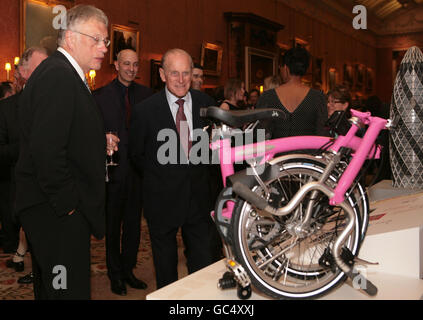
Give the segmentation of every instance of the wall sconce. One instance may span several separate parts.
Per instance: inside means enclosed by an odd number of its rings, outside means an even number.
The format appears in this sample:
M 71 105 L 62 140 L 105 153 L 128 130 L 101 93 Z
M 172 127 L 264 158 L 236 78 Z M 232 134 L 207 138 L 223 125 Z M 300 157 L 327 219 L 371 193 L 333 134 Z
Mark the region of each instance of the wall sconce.
M 15 57 L 14 60 L 14 65 L 17 66 L 18 65 L 20 61 L 20 57 Z
M 10 79 L 10 74 L 9 74 L 11 70 L 11 65 L 8 61 L 5 65 L 5 69 L 7 73 L 7 81 L 11 80 Z
M 89 73 L 90 81 L 90 85 L 93 90 L 95 87 L 95 83 L 96 71 L 94 70 L 90 70 Z

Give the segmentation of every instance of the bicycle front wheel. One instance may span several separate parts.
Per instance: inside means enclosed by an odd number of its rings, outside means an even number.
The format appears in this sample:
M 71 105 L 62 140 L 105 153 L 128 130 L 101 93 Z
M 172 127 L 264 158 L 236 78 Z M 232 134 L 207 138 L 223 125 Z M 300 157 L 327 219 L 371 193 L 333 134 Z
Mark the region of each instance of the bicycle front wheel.
M 249 275 L 253 285 L 258 289 L 271 297 L 297 299 L 314 298 L 327 292 L 344 281 L 345 275 L 336 265 L 331 254 L 334 242 L 347 224 L 347 215 L 342 208 L 330 206 L 328 198 L 320 192 L 314 202 L 312 220 L 307 235 L 301 235 L 295 232 L 296 228 L 303 219 L 310 197 L 306 196 L 295 210 L 287 216 L 281 217 L 262 216 L 248 203 L 239 199 L 236 204 L 232 221 L 234 258 L 243 265 Z M 269 200 L 274 207 L 281 207 L 286 205 L 301 187 L 309 182 L 318 180 L 324 168 L 324 163 L 298 158 L 279 162 L 280 169 L 278 175 L 265 182 L 266 186 L 271 192 Z M 361 225 L 361 202 L 356 200 L 355 196 L 359 191 L 347 192 L 346 202 L 353 208 L 355 219 L 355 224 L 352 232 L 343 245 L 354 257 L 358 252 L 363 229 Z M 337 174 L 332 174 L 326 183 L 331 187 L 335 186 L 338 178 Z M 265 194 L 260 186 L 255 186 L 253 191 L 261 195 Z

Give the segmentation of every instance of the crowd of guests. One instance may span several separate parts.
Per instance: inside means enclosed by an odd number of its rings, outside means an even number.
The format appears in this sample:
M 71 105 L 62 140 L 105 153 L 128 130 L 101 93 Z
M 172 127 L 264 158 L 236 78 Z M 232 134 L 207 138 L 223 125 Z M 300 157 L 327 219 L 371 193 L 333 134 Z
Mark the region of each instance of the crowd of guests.
M 281 109 L 287 116 L 285 121 L 269 126 L 273 138 L 296 135 L 325 135 L 325 122 L 335 110 L 348 110 L 353 103 L 347 86 L 337 86 L 326 95 L 303 84 L 302 79 L 311 58 L 304 48 L 293 48 L 284 55 L 279 74 L 264 79 L 264 90 L 262 94 L 255 88 L 246 93 L 244 81 L 237 79 L 228 79 L 221 94 L 212 98 L 203 92 L 204 74 L 201 66 L 194 64 L 190 55 L 182 49 L 170 49 L 163 56 L 159 74 L 166 88 L 156 93 L 134 81 L 139 69 L 139 56 L 131 49 L 124 49 L 118 53 L 115 63 L 116 79 L 92 93 L 84 76 L 90 69 L 99 70 L 110 43 L 107 30 L 108 18 L 100 9 L 87 5 L 78 5 L 67 12 L 68 29 L 59 31 L 58 50 L 48 57 L 45 48 L 32 47 L 25 51 L 15 71 L 14 83 L 4 82 L 0 85 L 0 201 L 3 252 L 12 254 L 5 266 L 19 272 L 24 271 L 24 256 L 28 250 L 31 254 L 32 272 L 19 278 L 19 283 L 33 283 L 35 299 L 90 299 L 90 236 L 106 240 L 106 262 L 111 291 L 118 295 L 127 295 L 127 286 L 142 290 L 148 285 L 134 275 L 141 236 L 141 212 L 146 219 L 151 241 L 157 288 L 164 287 L 178 279 L 177 267 L 178 261 L 176 234 L 181 229 L 187 261 L 188 272 L 192 273 L 222 258 L 222 247 L 215 227 L 209 214 L 216 196 L 217 171 L 204 164 L 194 164 L 189 161 L 189 152 L 194 144 L 193 131 L 204 127 L 206 123 L 199 115 L 199 108 L 218 105 L 224 110 L 241 110 L 272 107 Z M 160 131 L 169 128 L 178 132 L 178 159 L 184 159 L 177 165 L 160 163 L 157 156 L 163 143 L 157 139 Z M 119 165 L 108 166 L 106 156 L 111 156 Z M 377 101 L 369 101 L 368 108 L 377 105 Z

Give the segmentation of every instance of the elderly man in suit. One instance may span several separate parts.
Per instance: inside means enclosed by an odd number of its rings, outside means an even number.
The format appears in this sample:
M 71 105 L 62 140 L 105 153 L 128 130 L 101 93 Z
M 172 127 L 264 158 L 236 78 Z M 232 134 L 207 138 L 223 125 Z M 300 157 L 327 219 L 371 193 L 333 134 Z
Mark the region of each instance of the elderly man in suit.
M 67 11 L 67 28 L 59 32 L 58 40 L 59 48 L 36 69 L 28 81 L 21 97 L 19 114 L 20 126 L 20 153 L 16 168 L 16 210 L 28 239 L 32 246 L 34 278 L 34 291 L 36 299 L 90 299 L 90 234 L 101 240 L 105 231 L 104 205 L 105 201 L 105 163 L 106 149 L 118 149 L 114 142 L 107 146 L 102 117 L 87 85 L 85 75 L 90 69 L 99 70 L 109 45 L 106 15 L 99 9 L 89 5 L 78 5 Z
M 19 133 L 18 110 L 18 103 L 21 93 L 19 92 L 0 102 L 0 200 L 0 211 L 3 207 L 2 227 L 5 233 L 4 252 L 14 252 L 13 262 L 21 262 L 21 268 L 14 268 L 23 271 L 23 256 L 26 252 L 26 246 L 18 253 L 19 231 L 19 226 L 12 220 L 15 189 L 14 169 L 18 158 L 19 150 Z M 41 47 L 29 47 L 22 55 L 19 65 L 20 73 L 23 79 L 27 81 L 31 74 L 42 61 L 47 58 L 47 51 Z
M 164 89 L 134 107 L 130 132 L 130 152 L 133 162 L 143 175 L 144 215 L 147 221 L 151 239 L 157 286 L 160 288 L 178 279 L 177 266 L 177 246 L 176 235 L 180 227 L 186 250 L 188 273 L 195 272 L 211 263 L 208 232 L 209 224 L 209 203 L 210 199 L 208 166 L 204 164 L 193 164 L 188 157 L 190 146 L 194 147 L 193 130 L 200 129 L 205 125 L 200 116 L 200 109 L 214 104 L 211 98 L 202 92 L 190 89 L 193 65 L 191 56 L 182 49 L 172 49 L 164 54 L 160 71 L 161 79 L 167 84 Z M 178 142 L 173 147 L 184 160 L 179 163 L 163 163 L 159 156 L 161 147 L 167 142 L 159 138 L 164 129 L 174 132 Z
M 24 232 L 19 233 L 20 223 L 13 218 L 15 199 L 15 168 L 19 153 L 19 135 L 18 102 L 21 95 L 21 91 L 0 102 L 0 184 L 0 207 L 5 208 L 2 223 L 3 228 L 7 237 L 5 244 L 14 249 L 14 254 L 12 258 L 6 261 L 6 266 L 20 272 L 24 271 L 24 257 L 28 247 Z M 42 47 L 30 47 L 25 50 L 16 69 L 23 81 L 27 81 L 33 72 L 43 60 L 47 59 L 47 50 Z M 31 283 L 33 278 L 31 273 L 18 279 L 18 283 Z M 3 249 L 6 253 L 7 246 Z
M 108 172 L 110 180 L 107 186 L 106 219 L 106 255 L 108 274 L 111 281 L 111 289 L 113 293 L 120 295 L 127 295 L 125 282 L 131 287 L 146 290 L 147 286 L 143 281 L 136 278 L 133 273 L 133 269 L 136 265 L 140 239 L 142 202 L 141 193 L 141 182 L 139 176 L 134 170 L 128 156 L 128 133 L 132 106 L 142 101 L 153 94 L 153 90 L 134 82 L 139 66 L 139 58 L 136 52 L 131 49 L 125 49 L 118 53 L 115 65 L 117 76 L 111 83 L 92 93 L 103 116 L 106 131 L 115 131 L 120 139 L 119 149 L 113 156 L 118 163 L 116 167 L 109 167 Z

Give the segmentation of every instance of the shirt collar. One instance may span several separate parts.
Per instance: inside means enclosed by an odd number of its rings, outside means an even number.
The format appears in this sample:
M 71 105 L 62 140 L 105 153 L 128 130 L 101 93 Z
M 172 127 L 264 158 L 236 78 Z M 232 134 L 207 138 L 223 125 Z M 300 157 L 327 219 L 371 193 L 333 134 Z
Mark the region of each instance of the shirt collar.
M 166 96 L 169 103 L 172 108 L 176 107 L 175 106 L 176 101 L 180 99 L 184 99 L 185 101 L 185 106 L 188 106 L 189 110 L 191 110 L 191 95 L 189 90 L 188 92 L 184 97 L 180 98 L 177 97 L 170 92 L 166 86 L 165 88 Z
M 56 50 L 59 51 L 66 56 L 65 57 L 69 60 L 69 61 L 73 67 L 74 67 L 81 79 L 84 83 L 86 82 L 86 78 L 84 73 L 82 69 L 77 62 L 64 48 L 60 47 Z
M 129 88 L 133 85 L 133 81 L 128 85 L 130 86 L 126 86 L 121 82 L 119 80 L 117 76 L 114 80 L 116 83 L 117 84 L 121 87 L 125 88 Z

